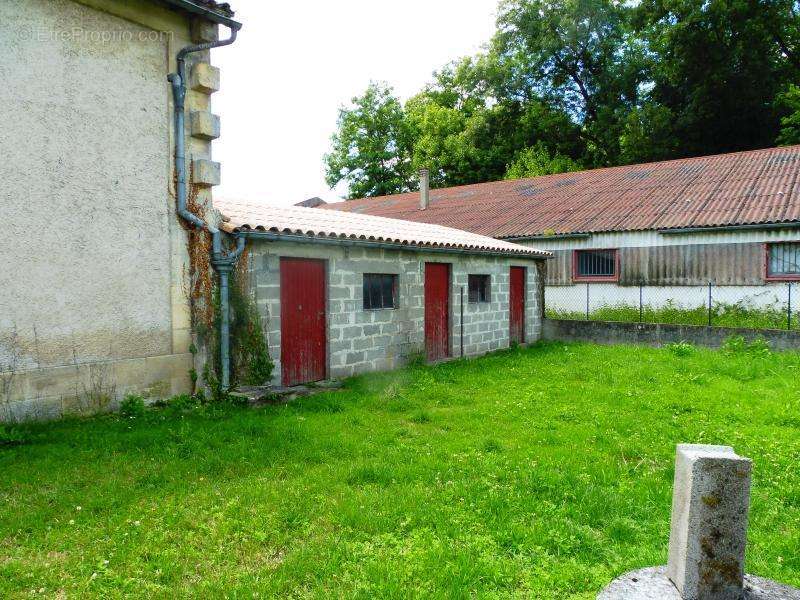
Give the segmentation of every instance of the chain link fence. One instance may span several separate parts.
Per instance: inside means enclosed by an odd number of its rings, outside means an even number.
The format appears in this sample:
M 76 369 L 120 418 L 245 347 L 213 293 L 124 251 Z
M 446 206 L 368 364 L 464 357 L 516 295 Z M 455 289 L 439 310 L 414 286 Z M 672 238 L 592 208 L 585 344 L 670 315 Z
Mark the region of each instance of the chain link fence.
M 719 286 L 710 282 L 703 286 L 619 286 L 614 283 L 582 283 L 570 286 L 547 286 L 545 290 L 545 313 L 547 318 L 558 319 L 654 323 L 708 326 L 771 329 L 800 330 L 800 286 L 796 283 L 775 283 L 761 287 Z

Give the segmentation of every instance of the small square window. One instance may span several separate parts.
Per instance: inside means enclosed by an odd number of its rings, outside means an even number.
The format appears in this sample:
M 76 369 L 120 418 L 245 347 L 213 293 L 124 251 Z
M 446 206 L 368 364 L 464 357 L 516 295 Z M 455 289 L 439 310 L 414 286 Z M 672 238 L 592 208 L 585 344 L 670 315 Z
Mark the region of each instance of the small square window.
M 468 277 L 468 301 L 471 303 L 490 302 L 490 275 L 474 275 L 470 274 Z
M 773 243 L 768 245 L 767 275 L 769 278 L 800 279 L 800 242 L 783 242 L 781 243 Z
M 363 276 L 363 307 L 365 310 L 386 309 L 392 309 L 397 307 L 397 288 L 398 276 L 393 274 L 377 274 L 365 273 Z
M 576 280 L 585 279 L 600 279 L 615 280 L 617 276 L 617 251 L 613 249 L 609 250 L 579 250 L 575 251 L 575 268 L 574 272 Z

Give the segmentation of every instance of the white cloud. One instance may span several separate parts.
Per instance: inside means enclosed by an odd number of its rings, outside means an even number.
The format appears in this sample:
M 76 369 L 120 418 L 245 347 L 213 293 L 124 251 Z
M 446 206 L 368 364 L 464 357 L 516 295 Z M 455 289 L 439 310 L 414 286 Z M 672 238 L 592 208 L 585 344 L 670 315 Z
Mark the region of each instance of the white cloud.
M 370 80 L 387 81 L 404 100 L 431 79 L 432 72 L 457 57 L 476 53 L 493 34 L 497 0 L 360 0 L 289 2 L 235 0 L 232 4 L 244 26 L 235 45 L 213 51 L 212 62 L 222 69 L 222 90 L 213 97 L 213 111 L 222 116 L 222 137 L 214 143 L 214 157 L 223 163 L 223 183 L 214 193 L 220 196 L 254 199 L 285 206 L 316 195 L 330 202 L 340 196 L 325 185 L 322 158 L 334 129 L 338 108 L 365 89 Z

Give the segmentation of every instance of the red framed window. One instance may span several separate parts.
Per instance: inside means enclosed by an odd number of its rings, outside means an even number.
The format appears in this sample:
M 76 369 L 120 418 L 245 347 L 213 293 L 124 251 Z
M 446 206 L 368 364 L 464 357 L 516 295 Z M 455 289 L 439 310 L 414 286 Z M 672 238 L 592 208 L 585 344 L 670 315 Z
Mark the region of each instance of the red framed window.
M 573 256 L 573 279 L 576 281 L 617 281 L 619 277 L 619 261 L 617 249 L 592 249 L 590 250 L 575 250 Z
M 780 242 L 766 244 L 766 280 L 788 280 L 795 281 L 800 280 L 800 242 Z

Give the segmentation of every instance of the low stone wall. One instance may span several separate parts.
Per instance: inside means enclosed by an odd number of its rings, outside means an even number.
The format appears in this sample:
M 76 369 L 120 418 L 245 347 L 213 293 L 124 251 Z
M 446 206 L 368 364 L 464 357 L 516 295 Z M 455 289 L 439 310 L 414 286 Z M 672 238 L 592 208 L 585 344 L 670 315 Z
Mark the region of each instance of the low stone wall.
M 0 371 L 0 422 L 16 422 L 57 419 L 64 416 L 83 416 L 117 410 L 121 401 L 127 393 L 134 393 L 148 399 L 166 398 L 192 390 L 192 384 L 189 372 L 193 364 L 193 354 L 186 353 L 157 356 L 81 363 L 72 365 L 12 372 Z
M 773 350 L 800 350 L 800 331 L 791 331 L 739 328 L 710 327 L 666 324 L 544 319 L 543 327 L 543 338 L 550 340 L 592 342 L 602 344 L 634 344 L 655 346 L 684 341 L 700 346 L 719 348 L 730 336 L 741 336 L 750 341 L 760 338 L 765 339 Z

